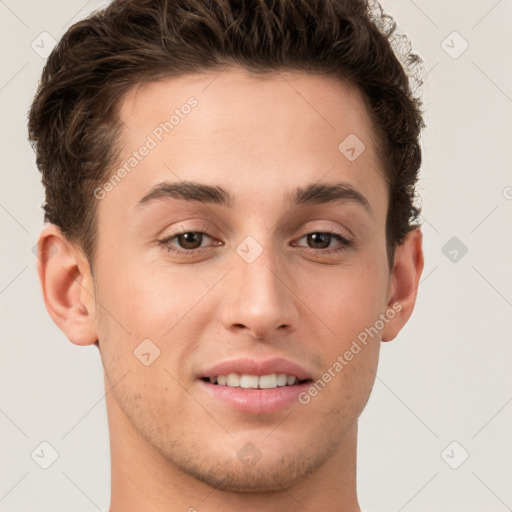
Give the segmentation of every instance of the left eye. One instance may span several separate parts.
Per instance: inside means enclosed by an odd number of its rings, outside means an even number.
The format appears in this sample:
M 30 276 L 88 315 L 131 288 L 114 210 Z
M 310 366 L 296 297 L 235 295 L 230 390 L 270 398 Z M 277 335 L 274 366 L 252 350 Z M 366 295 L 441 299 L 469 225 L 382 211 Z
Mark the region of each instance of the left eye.
M 310 249 L 317 250 L 321 250 L 322 252 L 336 252 L 344 250 L 348 248 L 352 245 L 352 242 L 345 237 L 339 233 L 333 232 L 314 232 L 308 234 L 301 238 L 306 238 L 308 243 L 319 244 L 321 247 L 309 247 Z M 339 248 L 335 248 L 328 251 L 323 251 L 322 250 L 327 248 L 332 240 L 333 239 L 337 240 L 340 244 Z

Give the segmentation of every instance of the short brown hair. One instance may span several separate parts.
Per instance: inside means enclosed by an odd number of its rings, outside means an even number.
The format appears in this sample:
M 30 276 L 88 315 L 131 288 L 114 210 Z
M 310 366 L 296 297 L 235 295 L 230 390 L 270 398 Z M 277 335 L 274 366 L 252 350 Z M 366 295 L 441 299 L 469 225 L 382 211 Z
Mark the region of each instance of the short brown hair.
M 96 201 L 93 190 L 108 178 L 112 166 L 119 155 L 119 123 L 118 110 L 121 98 L 137 84 L 169 77 L 218 69 L 228 65 L 239 66 L 253 73 L 270 73 L 281 70 L 299 70 L 340 78 L 353 84 L 362 92 L 378 138 L 378 153 L 381 158 L 389 191 L 386 225 L 387 256 L 391 268 L 396 246 L 402 243 L 420 214 L 420 209 L 414 205 L 415 188 L 421 163 L 420 132 L 424 125 L 420 108 L 421 100 L 413 95 L 407 74 L 392 48 L 390 38 L 395 29 L 394 23 L 387 33 L 370 17 L 370 4 L 364 0 L 244 0 L 237 2 L 218 0 L 115 0 L 105 9 L 94 12 L 68 29 L 47 60 L 38 89 L 29 113 L 29 139 L 37 155 L 37 163 L 46 192 L 44 208 L 46 221 L 56 224 L 70 241 L 79 243 L 92 265 L 96 238 Z M 420 57 L 409 52 L 407 58 L 412 63 Z

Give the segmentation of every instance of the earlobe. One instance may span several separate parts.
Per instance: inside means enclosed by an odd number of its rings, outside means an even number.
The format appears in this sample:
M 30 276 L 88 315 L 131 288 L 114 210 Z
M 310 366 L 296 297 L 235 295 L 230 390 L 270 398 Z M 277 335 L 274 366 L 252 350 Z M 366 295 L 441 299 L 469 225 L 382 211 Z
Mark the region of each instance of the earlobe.
M 45 304 L 48 311 L 55 324 L 60 328 L 71 342 L 80 345 L 94 344 L 97 339 L 94 323 L 95 304 L 90 271 L 87 260 L 78 248 L 68 241 L 57 226 L 49 224 L 42 229 L 38 239 L 38 255 L 37 268 Z
M 402 245 L 398 246 L 395 252 L 395 260 L 390 280 L 390 287 L 387 306 L 389 312 L 394 312 L 391 318 L 382 331 L 382 341 L 390 341 L 394 339 L 407 322 L 411 315 L 415 305 L 419 283 L 424 264 L 424 260 L 422 246 L 422 233 L 420 228 L 413 228 L 408 234 Z

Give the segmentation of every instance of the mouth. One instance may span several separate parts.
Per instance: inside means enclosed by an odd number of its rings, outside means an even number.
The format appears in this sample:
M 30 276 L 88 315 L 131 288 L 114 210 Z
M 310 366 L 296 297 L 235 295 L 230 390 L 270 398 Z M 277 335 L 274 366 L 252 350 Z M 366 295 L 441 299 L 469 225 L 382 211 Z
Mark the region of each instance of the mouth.
M 298 403 L 300 395 L 305 392 L 313 381 L 312 374 L 300 365 L 290 360 L 283 358 L 276 358 L 264 360 L 259 360 L 247 357 L 226 360 L 202 371 L 197 377 L 203 391 L 217 403 L 224 407 L 241 412 L 258 414 L 271 413 L 286 409 Z
M 313 381 L 312 379 L 299 379 L 295 376 L 284 374 L 268 374 L 259 376 L 248 374 L 237 374 L 231 373 L 227 375 L 220 375 L 216 377 L 201 377 L 198 381 L 207 396 L 223 406 L 240 413 L 251 413 L 258 416 L 270 413 L 275 413 L 296 405 L 299 401 L 301 394 L 305 393 Z
M 312 379 L 300 379 L 296 376 L 283 373 L 274 373 L 260 376 L 258 375 L 230 373 L 229 374 L 210 377 L 202 377 L 201 380 L 217 386 L 234 388 L 251 389 L 274 389 L 284 387 L 288 387 L 301 385 L 305 383 L 312 382 Z

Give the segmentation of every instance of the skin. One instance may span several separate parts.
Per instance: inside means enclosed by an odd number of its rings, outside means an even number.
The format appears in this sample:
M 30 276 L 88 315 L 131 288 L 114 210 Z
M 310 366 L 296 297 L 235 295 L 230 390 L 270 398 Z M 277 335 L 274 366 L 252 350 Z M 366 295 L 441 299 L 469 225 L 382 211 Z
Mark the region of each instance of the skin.
M 199 103 L 98 205 L 98 240 L 93 279 L 88 261 L 78 246 L 69 242 L 53 224 L 41 230 L 39 271 L 45 303 L 52 318 L 72 342 L 82 346 L 98 342 L 104 370 L 112 465 L 111 512 L 152 511 L 303 511 L 359 512 L 356 490 L 357 421 L 367 401 L 374 382 L 381 342 L 394 339 L 412 314 L 423 263 L 421 229 L 415 228 L 397 250 L 391 272 L 386 257 L 385 223 L 388 197 L 370 120 L 360 92 L 346 83 L 298 72 L 279 73 L 264 80 L 234 67 L 223 71 L 173 78 L 135 88 L 120 102 L 123 149 L 121 162 L 143 144 L 149 133 L 192 95 Z M 199 372 L 218 362 L 244 356 L 260 359 L 283 357 L 303 366 L 317 380 L 348 350 L 356 337 L 396 304 L 402 308 L 307 405 L 297 403 L 274 413 L 253 414 L 237 411 L 207 395 L 196 378 Z M 175 182 L 190 180 L 224 187 L 236 198 L 233 207 L 167 198 L 150 201 L 140 208 L 135 205 L 152 187 L 165 180 Z M 339 181 L 349 183 L 368 199 L 371 213 L 355 201 L 291 207 L 285 200 L 294 187 Z M 176 255 L 157 242 L 175 233 L 206 231 L 209 235 L 196 243 L 204 252 L 191 256 Z M 337 148 L 349 134 L 356 134 L 367 148 L 355 161 L 349 161 Z M 161 353 L 148 367 L 141 363 L 132 351 L 149 337 Z M 249 264 L 235 250 L 248 235 L 260 243 L 262 254 Z M 334 230 L 355 241 L 352 246 L 334 253 L 342 244 L 332 237 L 323 246 L 306 235 Z M 262 456 L 252 467 L 244 464 L 236 454 L 251 442 Z M 167 246 L 190 251 L 190 246 L 175 238 Z

